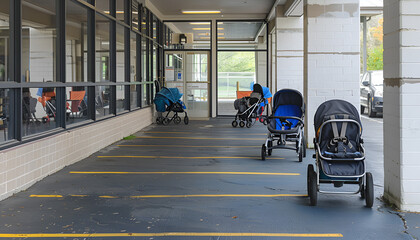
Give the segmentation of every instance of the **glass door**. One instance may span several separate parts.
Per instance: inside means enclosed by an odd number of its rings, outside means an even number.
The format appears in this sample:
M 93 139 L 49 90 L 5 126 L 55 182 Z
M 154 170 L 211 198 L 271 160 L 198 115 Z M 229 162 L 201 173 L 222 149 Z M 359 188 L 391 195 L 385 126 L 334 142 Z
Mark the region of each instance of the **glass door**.
M 210 110 L 209 105 L 209 66 L 208 62 L 209 58 L 209 52 L 205 51 L 195 52 L 184 51 L 180 52 L 166 52 L 165 77 L 165 86 L 170 88 L 177 87 L 183 95 L 183 100 L 186 106 L 189 117 L 194 119 L 207 118 L 210 116 L 209 111 Z

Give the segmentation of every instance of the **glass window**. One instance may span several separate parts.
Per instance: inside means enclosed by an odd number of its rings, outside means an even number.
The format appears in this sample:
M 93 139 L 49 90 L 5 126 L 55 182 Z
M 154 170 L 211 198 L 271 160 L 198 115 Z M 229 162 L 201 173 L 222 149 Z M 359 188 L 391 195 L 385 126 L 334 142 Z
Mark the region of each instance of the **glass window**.
M 130 85 L 130 106 L 131 110 L 132 110 L 138 107 L 138 91 L 137 91 L 140 87 L 140 85 Z
M 148 100 L 148 95 L 147 91 L 148 87 L 148 84 L 143 84 L 142 87 L 142 106 L 145 107 L 149 105 L 148 101 L 147 98 Z
M 134 30 L 140 31 L 139 28 L 139 18 L 138 5 L 137 1 L 133 1 L 132 4 L 132 26 Z
M 88 105 L 87 88 L 85 87 L 67 87 L 66 90 L 66 102 L 67 100 L 66 109 L 66 124 L 72 124 L 81 122 L 87 120 L 89 120 L 88 113 Z
M 97 119 L 111 114 L 110 110 L 111 100 L 111 87 L 109 86 L 96 86 L 95 93 L 96 116 Z
M 33 0 L 24 0 L 22 3 L 22 58 L 21 62 L 22 70 L 22 82 L 43 82 L 56 81 L 55 76 L 55 64 L 56 26 L 56 20 L 55 7 L 56 1 L 52 0 L 39 1 Z
M 248 49 L 258 49 L 263 50 L 267 49 L 266 34 L 266 28 L 263 22 L 259 21 L 252 21 L 248 22 L 238 21 L 224 21 L 222 22 L 218 21 L 217 24 L 217 47 L 219 50 L 224 49 L 235 49 L 239 50 Z
M 137 47 L 136 34 L 132 32 L 131 31 L 130 38 L 130 81 L 132 82 L 136 81 L 137 73 L 137 67 L 136 69 L 137 63 Z
M 110 24 L 109 20 L 102 16 L 96 13 L 96 33 L 95 37 L 96 53 L 96 82 L 110 82 L 110 71 L 109 66 L 110 68 L 109 55 L 109 44 L 110 28 Z
M 164 47 L 171 49 L 211 49 L 211 21 L 195 21 L 193 22 L 168 22 L 167 29 L 167 37 L 168 45 Z M 223 28 L 222 24 L 219 24 L 218 29 L 220 30 L 219 35 L 219 39 L 224 36 Z
M 86 41 L 87 37 L 87 12 L 85 8 L 77 4 L 72 1 L 68 0 L 67 2 L 66 15 L 67 13 L 66 26 L 66 82 L 86 82 L 87 76 L 87 51 L 86 53 L 87 45 Z
M 147 26 L 148 22 L 149 22 L 147 17 L 148 11 L 146 8 L 142 8 L 142 14 L 141 19 L 142 17 L 141 23 L 142 27 L 141 28 L 141 33 L 145 34 L 146 36 L 147 34 Z
M 56 88 L 23 88 L 22 93 L 22 113 L 23 127 L 22 131 L 24 136 L 26 136 L 42 132 L 56 128 L 55 116 L 56 116 Z
M 1 0 L 0 3 L 0 82 L 7 81 L 9 81 L 8 68 L 9 56 L 8 51 L 9 53 L 9 0 Z
M 117 24 L 116 25 L 116 40 L 117 38 L 116 47 L 116 51 L 117 49 L 116 56 L 116 63 L 117 67 L 116 72 L 116 81 L 119 82 L 124 82 L 125 80 L 125 74 L 124 67 L 125 63 L 124 42 L 125 35 L 124 32 L 126 28 L 121 25 Z
M 153 70 L 152 68 L 153 74 L 153 78 L 152 76 L 153 81 L 157 80 L 157 70 L 158 66 L 157 57 L 157 49 L 155 45 L 153 45 L 153 54 L 152 58 L 153 62 Z
M 124 22 L 124 6 L 125 0 L 116 0 L 116 18 L 121 21 Z
M 116 102 L 116 107 L 117 113 L 118 113 L 122 112 L 126 110 L 125 103 L 125 86 L 123 85 L 119 85 L 117 86 L 116 87 L 116 93 L 117 97 Z
M 148 81 L 147 72 L 147 42 L 146 38 L 141 37 L 141 44 L 142 52 L 141 50 L 142 57 L 141 55 L 142 61 L 141 59 L 142 64 L 141 69 L 142 74 L 142 78 L 141 81 Z
M 11 139 L 12 137 L 14 137 L 9 135 L 9 127 L 8 129 L 10 118 L 10 112 L 9 89 L 0 89 L 0 142 L 4 142 Z
M 110 4 L 109 0 L 97 0 L 95 4 L 95 7 L 99 10 L 107 14 L 110 14 Z

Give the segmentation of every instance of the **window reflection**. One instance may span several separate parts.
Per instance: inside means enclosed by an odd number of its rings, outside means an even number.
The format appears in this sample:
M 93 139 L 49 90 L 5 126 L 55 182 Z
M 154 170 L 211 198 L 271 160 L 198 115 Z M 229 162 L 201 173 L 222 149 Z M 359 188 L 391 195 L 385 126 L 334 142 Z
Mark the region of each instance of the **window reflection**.
M 111 87 L 109 86 L 97 86 L 96 89 L 95 99 L 96 111 L 96 118 L 100 118 L 111 114 L 113 112 L 111 111 L 110 110 L 110 105 Z

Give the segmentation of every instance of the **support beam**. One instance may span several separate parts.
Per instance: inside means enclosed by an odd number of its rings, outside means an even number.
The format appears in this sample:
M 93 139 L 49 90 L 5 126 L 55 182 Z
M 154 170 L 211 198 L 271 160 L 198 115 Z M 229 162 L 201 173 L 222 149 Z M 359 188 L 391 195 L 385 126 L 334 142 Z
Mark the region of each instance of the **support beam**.
M 312 146 L 312 140 L 314 136 L 313 119 L 316 110 L 321 103 L 331 99 L 340 99 L 348 101 L 359 109 L 360 102 L 359 97 L 360 48 L 359 27 L 360 16 L 359 7 L 359 0 L 348 0 L 344 1 L 340 0 L 323 1 L 315 0 L 304 0 L 304 95 L 307 106 L 305 129 L 309 146 Z
M 405 0 L 384 0 L 384 75 L 385 79 L 384 88 L 384 198 L 403 210 L 420 212 L 420 163 L 419 159 L 420 151 L 418 146 L 420 133 L 420 61 L 419 57 L 420 53 L 420 12 L 420 2 Z

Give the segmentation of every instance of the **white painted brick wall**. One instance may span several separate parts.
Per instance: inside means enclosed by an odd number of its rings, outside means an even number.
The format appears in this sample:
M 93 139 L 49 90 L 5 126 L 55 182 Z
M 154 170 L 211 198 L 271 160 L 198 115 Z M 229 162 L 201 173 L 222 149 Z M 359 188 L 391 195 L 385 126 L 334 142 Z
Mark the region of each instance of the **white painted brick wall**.
M 71 130 L 65 132 L 12 148 L 0 151 L 0 200 L 4 199 L 17 192 L 24 190 L 45 177 L 58 171 L 64 167 L 70 165 L 83 159 L 103 148 L 129 135 L 138 131 L 152 123 L 152 108 L 146 108 L 137 111 L 112 118 L 82 127 Z
M 419 159 L 420 151 L 418 144 L 420 140 L 420 62 L 419 56 L 420 52 L 420 16 L 420 2 L 405 0 L 384 0 L 384 75 L 387 80 L 384 90 L 384 158 L 385 185 L 384 196 L 403 210 L 420 211 L 420 190 L 419 186 L 420 180 L 420 163 Z
M 358 110 L 360 105 L 359 94 L 360 48 L 359 27 L 359 0 L 334 1 L 306 0 L 304 9 L 305 13 L 304 27 L 304 31 L 307 41 L 304 51 L 304 61 L 307 62 L 305 71 L 304 82 L 307 89 L 305 92 L 305 99 L 307 103 L 307 125 L 308 143 L 312 146 L 312 140 L 314 136 L 313 119 L 315 113 L 320 104 L 328 100 L 335 99 L 341 99 L 351 102 Z M 329 5 L 336 5 L 343 4 L 343 9 L 353 8 L 357 12 L 329 12 Z M 324 6 L 324 12 L 319 12 L 321 8 L 318 5 Z
M 284 88 L 295 89 L 299 91 L 303 94 L 303 17 L 280 17 L 277 18 L 276 40 L 277 42 L 277 89 L 272 90 L 273 94 L 277 91 Z

